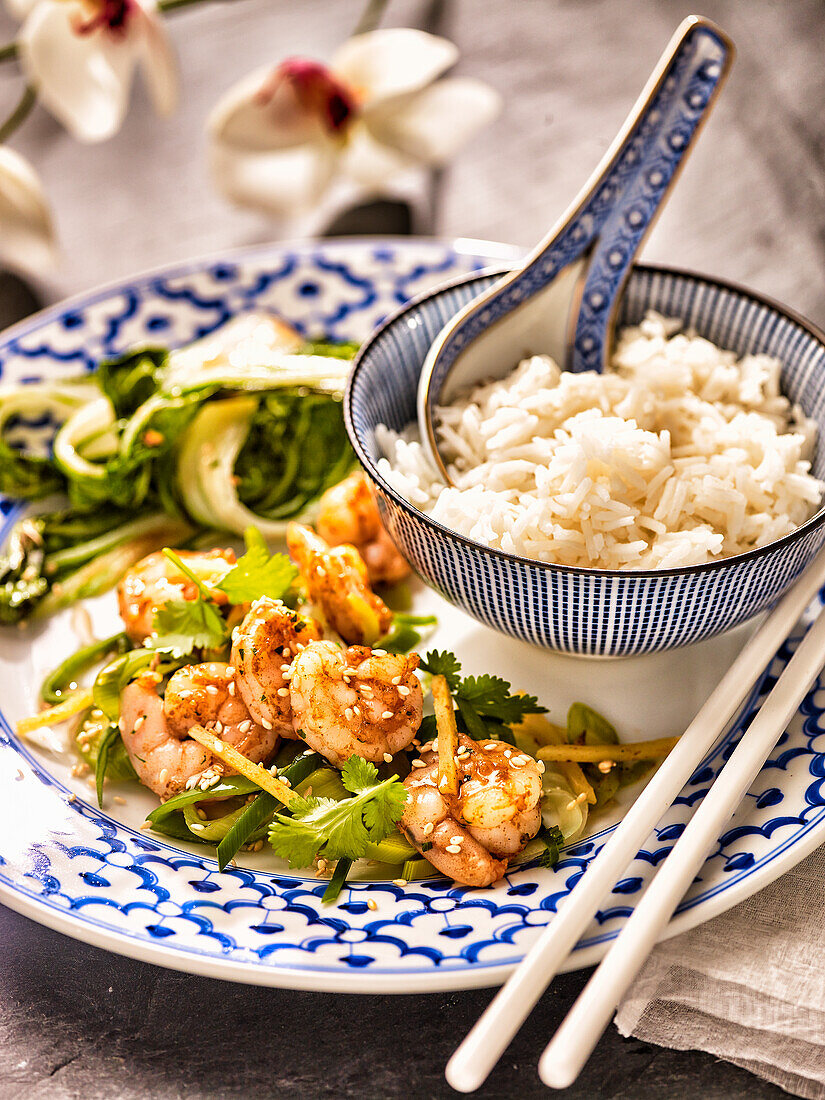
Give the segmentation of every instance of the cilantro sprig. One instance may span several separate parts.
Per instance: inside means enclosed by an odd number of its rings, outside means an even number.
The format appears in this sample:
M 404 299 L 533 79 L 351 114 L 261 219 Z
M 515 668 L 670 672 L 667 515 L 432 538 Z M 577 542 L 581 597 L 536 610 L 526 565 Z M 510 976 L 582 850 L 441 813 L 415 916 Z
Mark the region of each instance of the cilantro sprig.
M 269 841 L 277 855 L 288 860 L 291 867 L 304 867 L 311 864 L 316 855 L 332 860 L 362 858 L 369 843 L 378 843 L 391 833 L 403 812 L 407 791 L 396 775 L 379 782 L 377 768 L 369 761 L 353 755 L 345 764 L 341 773 L 341 781 L 353 797 L 338 801 L 324 797 L 296 798 L 290 802 L 289 815 L 278 813 L 269 831 Z
M 433 675 L 444 675 L 457 709 L 456 721 L 459 730 L 476 739 L 491 738 L 513 742 L 510 727 L 521 722 L 527 714 L 545 713 L 547 708 L 539 705 L 536 696 L 513 693 L 509 682 L 498 676 L 488 675 L 461 677 L 461 664 L 453 653 L 446 651 L 429 651 L 419 667 Z M 422 724 L 419 738 L 429 737 L 436 731 L 433 717 L 427 717 Z
M 251 602 L 263 596 L 279 599 L 283 598 L 299 573 L 287 556 L 279 553 L 270 555 L 265 540 L 256 527 L 248 527 L 244 534 L 246 552 L 216 585 L 233 604 Z
M 156 611 L 153 621 L 154 635 L 144 643 L 147 648 L 165 651 L 178 658 L 190 655 L 195 650 L 219 649 L 228 644 L 230 631 L 212 593 L 174 550 L 165 547 L 163 554 L 179 571 L 196 585 L 198 595 L 193 599 L 171 599 Z M 231 604 L 247 603 L 266 595 L 278 600 L 285 595 L 298 573 L 287 556 L 282 554 L 270 555 L 263 537 L 255 527 L 249 527 L 245 533 L 246 552 L 213 587 L 226 595 Z
M 145 640 L 144 646 L 149 649 L 165 651 L 178 658 L 189 655 L 196 649 L 218 649 L 229 642 L 229 629 L 211 595 L 194 573 L 172 549 L 164 548 L 162 552 L 167 559 L 196 585 L 199 595 L 193 600 L 171 599 L 156 611 L 153 620 L 153 635 Z

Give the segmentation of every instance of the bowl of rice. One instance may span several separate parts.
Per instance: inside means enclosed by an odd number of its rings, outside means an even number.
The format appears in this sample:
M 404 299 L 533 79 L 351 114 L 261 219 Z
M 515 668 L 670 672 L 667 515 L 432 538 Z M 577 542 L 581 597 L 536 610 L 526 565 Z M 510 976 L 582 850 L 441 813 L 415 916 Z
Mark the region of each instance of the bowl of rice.
M 458 396 L 437 411 L 436 430 L 451 484 L 430 464 L 416 432 L 416 393 L 426 351 L 446 321 L 502 274 L 488 272 L 463 278 L 411 302 L 374 332 L 356 359 L 345 398 L 345 418 L 353 447 L 375 487 L 384 520 L 394 540 L 425 582 L 484 624 L 531 643 L 571 654 L 605 657 L 629 656 L 685 645 L 731 629 L 767 608 L 788 588 L 825 541 L 825 441 L 825 335 L 794 312 L 753 292 L 707 277 L 662 267 L 636 266 L 623 295 L 611 363 L 604 374 L 563 372 L 541 349 L 522 361 L 502 364 L 501 376 Z

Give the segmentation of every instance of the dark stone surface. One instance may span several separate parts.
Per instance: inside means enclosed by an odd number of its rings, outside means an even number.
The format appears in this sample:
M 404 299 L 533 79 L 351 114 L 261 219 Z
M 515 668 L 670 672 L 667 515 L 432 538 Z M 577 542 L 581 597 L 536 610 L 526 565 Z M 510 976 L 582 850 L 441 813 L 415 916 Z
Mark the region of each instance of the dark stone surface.
M 0 907 L 0 940 L 4 947 L 0 988 L 0 1097 L 4 1100 L 45 1097 L 90 1100 L 148 1097 L 360 1097 L 456 1097 L 443 1078 L 444 1065 L 456 1044 L 493 996 L 489 990 L 421 996 L 336 996 L 244 986 L 164 970 L 78 943 Z M 569 1100 L 672 1100 L 678 1096 L 708 1100 L 736 1097 L 765 1100 L 787 1094 L 741 1070 L 700 1053 L 670 1051 L 620 1037 L 611 1025 L 576 1086 L 558 1095 Z M 586 980 L 588 971 L 559 976 L 477 1096 L 490 1098 L 550 1096 L 535 1072 L 539 1053 Z

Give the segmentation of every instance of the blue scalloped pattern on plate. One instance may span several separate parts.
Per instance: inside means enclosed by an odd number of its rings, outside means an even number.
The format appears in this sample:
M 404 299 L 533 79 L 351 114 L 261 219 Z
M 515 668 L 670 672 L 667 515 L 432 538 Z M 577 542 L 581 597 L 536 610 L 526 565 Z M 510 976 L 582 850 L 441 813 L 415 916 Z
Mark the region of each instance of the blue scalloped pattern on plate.
M 81 938 L 169 965 L 265 983 L 334 989 L 398 991 L 496 983 L 517 962 L 603 843 L 607 830 L 568 848 L 554 871 L 520 868 L 489 890 L 474 891 L 436 880 L 400 887 L 388 882 L 349 884 L 336 907 L 321 906 L 324 883 L 294 875 L 235 868 L 220 873 L 214 860 L 130 828 L 72 795 L 49 771 L 44 759 L 18 743 L 0 714 L 0 896 L 7 903 Z M 48 312 L 15 329 L 0 347 L 5 380 L 76 371 L 111 353 L 148 339 L 179 343 L 210 330 L 236 311 L 257 306 L 276 309 L 309 331 L 359 339 L 403 297 L 437 280 L 482 266 L 483 258 L 463 255 L 440 243 L 411 241 L 331 244 L 255 251 L 142 278 Z M 825 685 L 813 690 L 683 902 L 679 912 L 708 910 L 721 893 L 735 901 L 771 878 L 770 865 L 795 848 L 802 854 L 825 836 Z M 640 892 L 678 837 L 735 743 L 734 730 L 714 748 L 606 902 L 578 949 L 580 964 L 589 963 L 620 930 Z M 775 658 L 765 686 L 780 673 L 797 641 L 792 640 Z

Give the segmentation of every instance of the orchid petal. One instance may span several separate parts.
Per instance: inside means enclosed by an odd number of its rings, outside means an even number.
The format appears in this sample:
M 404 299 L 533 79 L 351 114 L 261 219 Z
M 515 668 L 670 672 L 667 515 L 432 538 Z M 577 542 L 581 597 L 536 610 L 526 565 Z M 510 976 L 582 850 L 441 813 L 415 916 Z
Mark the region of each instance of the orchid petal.
M 265 103 L 260 96 L 272 76 L 272 67 L 254 71 L 230 88 L 213 108 L 206 125 L 213 140 L 246 151 L 271 152 L 293 148 L 319 140 L 323 133 L 322 125 L 316 115 L 306 110 L 300 103 L 293 87 L 287 82 L 279 83 Z
M 392 190 L 391 186 L 395 178 L 415 167 L 415 162 L 412 158 L 378 142 L 364 125 L 359 125 L 353 128 L 345 149 L 341 155 L 340 169 L 342 173 L 373 193 L 385 193 Z
M 27 78 L 36 88 L 41 102 L 79 141 L 92 142 L 105 140 L 118 131 L 125 116 L 136 59 L 136 43 L 133 36 L 114 37 L 102 27 L 78 34 L 75 22 L 81 10 L 72 3 L 40 0 L 22 26 L 19 39 L 20 63 Z
M 454 44 L 445 39 L 415 29 L 385 29 L 362 34 L 348 40 L 335 53 L 329 66 L 335 74 L 354 89 L 364 106 L 376 104 L 389 98 L 414 92 L 427 86 L 457 61 L 458 51 Z
M 140 61 L 144 80 L 156 111 L 160 116 L 167 116 L 175 110 L 178 102 L 178 74 L 176 57 L 170 40 L 160 17 L 155 14 L 156 3 L 144 0 L 141 6 L 142 14 Z
M 0 146 L 0 252 L 7 263 L 31 271 L 42 271 L 54 267 L 56 256 L 55 239 L 50 211 L 39 180 L 30 164 L 20 155 L 6 146 Z
M 430 165 L 442 165 L 480 129 L 494 120 L 500 112 L 502 101 L 498 92 L 482 82 L 469 78 L 456 77 L 443 79 L 413 94 L 379 106 L 364 113 L 364 122 L 377 141 L 421 162 Z
M 277 215 L 294 214 L 308 209 L 318 202 L 332 179 L 336 158 L 336 148 L 332 143 L 318 142 L 299 147 L 271 152 L 247 152 L 219 143 L 214 144 L 211 151 L 211 168 L 217 186 L 230 201 Z

